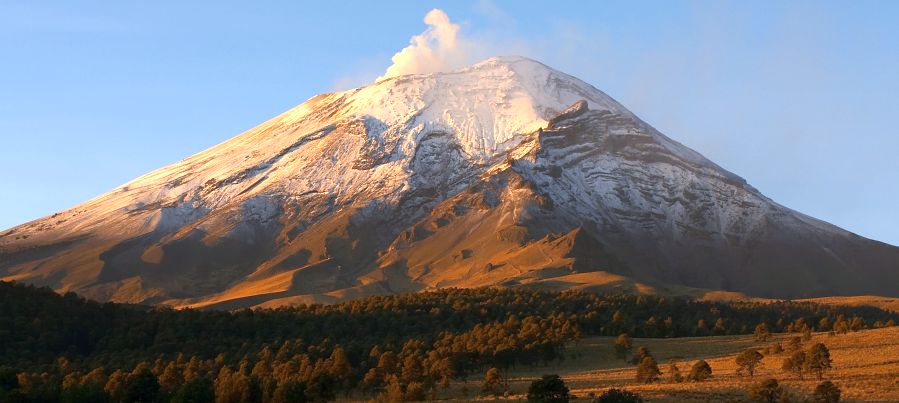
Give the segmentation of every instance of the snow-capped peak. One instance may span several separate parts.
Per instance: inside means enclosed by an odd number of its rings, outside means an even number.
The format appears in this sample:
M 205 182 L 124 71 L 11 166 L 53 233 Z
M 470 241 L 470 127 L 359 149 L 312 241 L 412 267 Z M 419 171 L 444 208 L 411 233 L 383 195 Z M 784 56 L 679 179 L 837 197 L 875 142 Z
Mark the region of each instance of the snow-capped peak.
M 331 95 L 340 98 L 345 98 L 346 114 L 373 118 L 386 126 L 403 125 L 412 132 L 421 135 L 436 131 L 442 131 L 453 135 L 467 155 L 476 160 L 489 158 L 514 146 L 516 136 L 544 127 L 549 119 L 579 100 L 587 100 L 591 109 L 600 109 L 629 114 L 622 106 L 605 94 L 586 83 L 528 58 L 513 56 L 509 57 L 495 57 L 453 72 L 393 77 L 370 85 Z
M 208 150 L 152 172 L 74 208 L 0 233 L 0 279 L 37 283 L 101 300 L 220 307 L 340 300 L 354 296 L 452 286 L 567 284 L 584 290 L 604 285 L 605 270 L 655 284 L 731 290 L 776 297 L 829 293 L 897 294 L 899 249 L 866 240 L 779 206 L 737 177 L 650 127 L 602 92 L 579 80 L 524 57 L 499 57 L 448 73 L 397 76 L 344 92 L 318 95 L 277 117 Z M 784 277 L 773 289 L 767 282 Z M 575 273 L 588 276 L 571 282 Z

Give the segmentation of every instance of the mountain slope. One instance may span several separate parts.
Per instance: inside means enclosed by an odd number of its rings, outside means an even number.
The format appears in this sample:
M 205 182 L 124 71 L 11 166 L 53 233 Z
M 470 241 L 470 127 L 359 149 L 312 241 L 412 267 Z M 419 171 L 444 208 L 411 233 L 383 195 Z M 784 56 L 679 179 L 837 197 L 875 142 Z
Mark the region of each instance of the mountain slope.
M 703 289 L 738 291 L 763 297 L 807 297 L 852 294 L 899 295 L 899 248 L 868 240 L 776 204 L 736 176 L 650 127 L 608 96 L 584 82 L 525 58 L 493 58 L 457 72 L 392 78 L 349 91 L 320 95 L 253 129 L 201 153 L 148 174 L 72 209 L 10 229 L 0 236 L 0 279 L 36 283 L 102 300 L 216 307 L 265 306 L 315 301 L 330 302 L 358 296 L 441 287 L 498 285 L 695 294 Z

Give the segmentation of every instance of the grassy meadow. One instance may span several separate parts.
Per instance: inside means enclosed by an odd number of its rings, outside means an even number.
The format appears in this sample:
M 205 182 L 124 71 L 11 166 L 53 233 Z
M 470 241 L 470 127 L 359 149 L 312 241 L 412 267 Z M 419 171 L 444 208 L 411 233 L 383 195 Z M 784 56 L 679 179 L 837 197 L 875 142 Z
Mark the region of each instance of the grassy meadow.
M 778 341 L 786 348 L 788 339 L 797 334 L 774 334 L 768 342 L 759 342 L 752 336 L 720 336 L 667 339 L 634 339 L 634 348 L 646 346 L 659 363 L 662 374 L 660 382 L 649 384 L 635 383 L 635 366 L 615 357 L 612 337 L 595 337 L 582 340 L 568 349 L 569 359 L 560 365 L 512 370 L 508 371 L 511 394 L 499 400 L 526 400 L 525 394 L 531 381 L 543 374 L 560 374 L 578 401 L 588 401 L 591 394 L 598 395 L 610 387 L 622 388 L 639 393 L 648 402 L 733 402 L 748 401 L 747 391 L 752 384 L 770 377 L 775 378 L 790 391 L 797 401 L 806 401 L 819 381 L 812 375 L 805 375 L 805 381 L 780 369 L 782 362 L 791 353 L 787 351 L 764 356 L 762 368 L 752 377 L 736 375 L 735 357 L 738 353 L 750 347 L 762 350 Z M 824 378 L 832 381 L 841 388 L 843 401 L 876 402 L 899 402 L 899 327 L 866 330 L 832 336 L 825 333 L 814 334 L 812 341 L 802 342 L 805 350 L 814 342 L 822 342 L 829 347 L 834 368 L 826 372 Z M 440 390 L 437 399 L 474 400 L 490 400 L 494 398 L 478 396 L 482 379 L 472 375 L 467 382 L 456 382 L 447 390 Z M 691 365 L 698 359 L 704 359 L 711 365 L 713 372 L 712 378 L 703 382 L 673 382 L 669 376 L 669 362 L 675 362 L 684 376 L 689 373 Z

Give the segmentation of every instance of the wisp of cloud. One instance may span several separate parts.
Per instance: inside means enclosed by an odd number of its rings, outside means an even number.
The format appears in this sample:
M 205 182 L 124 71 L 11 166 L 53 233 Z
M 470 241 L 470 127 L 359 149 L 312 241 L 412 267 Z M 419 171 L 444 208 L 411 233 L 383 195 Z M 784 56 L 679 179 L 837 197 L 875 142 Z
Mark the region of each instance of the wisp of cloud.
M 447 14 L 439 9 L 433 9 L 424 16 L 424 22 L 429 26 L 423 33 L 413 36 L 410 40 L 410 45 L 395 54 L 392 58 L 393 63 L 378 80 L 409 74 L 424 74 L 449 71 L 460 68 L 469 64 L 472 53 L 472 45 L 459 36 L 460 26 L 452 22 Z

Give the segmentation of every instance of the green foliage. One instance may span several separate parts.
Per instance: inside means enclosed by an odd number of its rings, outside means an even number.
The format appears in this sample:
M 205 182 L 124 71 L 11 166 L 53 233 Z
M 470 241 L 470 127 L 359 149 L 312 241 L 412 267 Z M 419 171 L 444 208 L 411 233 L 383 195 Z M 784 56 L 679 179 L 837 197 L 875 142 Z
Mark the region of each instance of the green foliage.
M 150 403 L 158 401 L 159 396 L 160 386 L 155 375 L 147 368 L 142 368 L 130 377 L 124 396 L 126 402 L 143 403 Z
M 569 390 L 562 379 L 557 375 L 553 374 L 551 375 L 545 375 L 539 380 L 533 381 L 529 387 L 527 395 L 528 401 L 546 403 L 566 403 L 570 400 Z
M 89 383 L 82 384 L 80 383 L 76 383 L 65 388 L 61 391 L 59 401 L 62 403 L 105 403 L 109 401 L 109 398 L 101 385 Z
M 171 398 L 171 403 L 213 403 L 215 399 L 213 382 L 206 378 L 195 378 L 184 383 Z M 292 399 L 287 401 L 298 401 Z
M 5 366 L 0 368 L 0 397 L 19 388 L 19 384 L 17 376 L 17 372 L 13 369 Z
M 595 402 L 598 403 L 643 403 L 644 401 L 639 395 L 633 392 L 615 388 L 613 388 L 606 391 L 597 398 Z
M 157 308 L 91 302 L 70 294 L 61 297 L 48 289 L 3 282 L 0 286 L 0 321 L 10 331 L 0 332 L 0 361 L 19 370 L 50 363 L 63 353 L 72 361 L 93 360 L 92 366 L 105 365 L 95 357 L 114 355 L 132 365 L 141 360 L 153 360 L 161 355 L 181 353 L 206 359 L 240 350 L 249 341 L 252 346 L 268 345 L 274 351 L 286 340 L 302 339 L 306 344 L 318 344 L 326 338 L 343 346 L 351 358 L 363 348 L 367 351 L 374 345 L 392 341 L 399 343 L 411 338 L 433 342 L 443 333 L 461 335 L 479 326 L 515 330 L 512 325 L 523 325 L 526 318 L 543 326 L 553 326 L 552 336 L 573 339 L 579 334 L 617 336 L 625 332 L 634 337 L 671 337 L 700 335 L 704 331 L 695 325 L 698 321 L 715 324 L 713 331 L 729 334 L 742 333 L 747 326 L 774 321 L 791 324 L 801 318 L 814 323 L 826 317 L 852 317 L 856 327 L 865 327 L 867 321 L 899 319 L 897 315 L 872 308 L 832 307 L 803 302 L 754 303 L 746 302 L 729 303 L 642 296 L 603 296 L 579 292 L 552 293 L 526 290 L 484 289 L 448 289 L 423 293 L 373 297 L 332 305 L 308 305 L 291 308 L 214 312 Z M 499 351 L 497 366 L 539 363 L 548 359 L 549 346 L 535 346 L 530 352 L 489 349 L 479 353 L 481 361 Z M 782 323 L 769 331 L 785 331 Z M 529 355 L 510 362 L 510 356 Z M 235 356 L 226 354 L 226 359 L 233 360 Z
M 756 323 L 777 323 L 769 328 L 774 332 L 806 323 L 820 323 L 830 317 L 847 329 L 863 328 L 876 321 L 887 323 L 899 316 L 870 308 L 829 307 L 808 303 L 784 302 L 765 304 L 742 302 L 724 303 L 662 297 L 617 295 L 605 296 L 581 292 L 545 292 L 515 289 L 446 289 L 422 293 L 372 297 L 331 305 L 309 305 L 276 309 L 241 310 L 232 312 L 181 310 L 87 301 L 72 294 L 59 295 L 48 289 L 0 281 L 0 361 L 9 368 L 0 371 L 0 391 L 9 396 L 22 396 L 32 401 L 157 401 L 176 398 L 182 401 L 207 401 L 210 389 L 217 403 L 285 400 L 331 400 L 339 393 L 356 390 L 404 399 L 413 385 L 420 385 L 425 393 L 440 385 L 493 367 L 500 372 L 517 365 L 547 365 L 564 359 L 566 345 L 585 335 L 617 336 L 615 349 L 623 359 L 634 349 L 631 337 L 679 337 L 711 332 L 719 334 L 747 334 Z M 706 364 L 707 372 L 691 370 L 690 379 L 703 380 L 712 373 Z M 650 353 L 643 348 L 634 353 L 640 365 Z M 713 330 L 703 324 L 714 323 Z
M 815 403 L 838 403 L 841 398 L 841 390 L 835 384 L 830 381 L 825 381 L 816 386 L 812 396 Z

